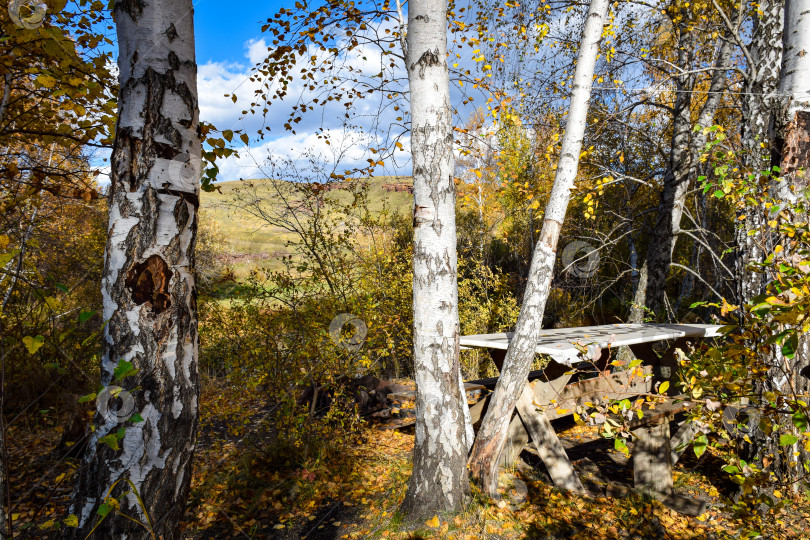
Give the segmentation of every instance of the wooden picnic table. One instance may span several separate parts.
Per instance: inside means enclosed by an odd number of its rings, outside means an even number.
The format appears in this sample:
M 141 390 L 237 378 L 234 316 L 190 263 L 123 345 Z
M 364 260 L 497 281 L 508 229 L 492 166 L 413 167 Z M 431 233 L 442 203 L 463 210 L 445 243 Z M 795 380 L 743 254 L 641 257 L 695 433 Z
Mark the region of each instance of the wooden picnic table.
M 511 465 L 530 440 L 546 466 L 556 486 L 584 493 L 583 487 L 549 420 L 573 414 L 578 406 L 605 400 L 632 398 L 651 392 L 655 383 L 673 378 L 678 367 L 675 351 L 698 339 L 720 336 L 719 325 L 695 324 L 613 324 L 587 327 L 543 330 L 538 338 L 536 353 L 550 355 L 551 361 L 544 370 L 530 373 L 529 379 L 518 400 L 516 413 L 510 423 L 508 441 L 500 457 L 502 464 Z M 684 424 L 670 440 L 669 421 L 692 404 L 682 399 L 674 399 L 635 424 L 632 432 L 638 441 L 633 455 L 634 477 L 638 488 L 646 488 L 675 509 L 692 514 L 702 512 L 703 506 L 672 493 L 672 466 L 681 454 L 675 449 L 688 443 L 695 434 L 694 427 Z M 513 337 L 511 333 L 463 336 L 459 342 L 464 348 L 487 348 L 500 371 L 507 348 Z M 619 346 L 628 346 L 643 363 L 643 367 L 609 373 L 608 361 Z M 571 368 L 584 363 L 600 370 L 600 376 L 569 383 L 577 371 Z M 488 396 L 470 408 L 474 425 L 480 423 L 488 404 Z M 670 346 L 660 356 L 654 352 L 652 344 L 671 340 Z M 468 389 L 477 389 L 484 380 L 468 383 Z M 676 392 L 672 384 L 670 393 Z
M 535 351 L 552 357 L 545 368 L 531 372 L 518 400 L 515 413 L 509 424 L 507 442 L 498 459 L 503 466 L 511 466 L 528 442 L 532 442 L 556 486 L 579 492 L 584 489 L 550 421 L 574 414 L 578 406 L 610 400 L 635 399 L 654 390 L 656 383 L 672 379 L 678 370 L 676 350 L 696 340 L 721 336 L 718 324 L 617 324 L 572 328 L 541 330 Z M 646 410 L 643 418 L 633 422 L 629 427 L 636 441 L 633 451 L 634 480 L 637 488 L 643 488 L 676 510 L 693 515 L 701 514 L 705 507 L 702 503 L 678 496 L 672 492 L 672 467 L 697 431 L 691 423 L 683 423 L 671 438 L 668 426 L 675 416 L 694 405 L 683 396 L 678 396 L 673 383 L 668 401 Z M 513 333 L 497 333 L 460 337 L 461 348 L 483 348 L 488 350 L 500 371 Z M 612 370 L 608 362 L 620 346 L 627 346 L 643 364 L 631 370 Z M 487 395 L 469 408 L 473 424 L 477 428 L 484 416 L 491 395 Z M 495 388 L 498 377 L 465 382 L 466 392 Z M 666 341 L 671 342 L 660 356 L 653 351 L 653 344 Z M 392 399 L 413 399 L 414 391 L 389 395 Z M 624 488 L 612 482 L 608 489 L 609 493 L 622 494 Z M 584 371 L 592 375 L 595 369 L 600 373 L 595 377 L 580 377 Z
M 708 337 L 718 337 L 721 326 L 705 324 L 689 324 L 643 323 L 641 324 L 618 324 L 542 330 L 537 342 L 536 353 L 549 355 L 559 364 L 571 366 L 582 361 L 582 355 L 576 344 L 586 347 L 589 355 L 594 356 L 596 352 L 628 345 L 636 356 L 646 361 L 653 361 L 651 343 L 669 340 L 677 340 L 670 348 L 682 346 L 686 341 Z M 487 348 L 492 352 L 505 351 L 513 337 L 512 332 L 463 336 L 460 340 L 460 346 L 467 348 Z

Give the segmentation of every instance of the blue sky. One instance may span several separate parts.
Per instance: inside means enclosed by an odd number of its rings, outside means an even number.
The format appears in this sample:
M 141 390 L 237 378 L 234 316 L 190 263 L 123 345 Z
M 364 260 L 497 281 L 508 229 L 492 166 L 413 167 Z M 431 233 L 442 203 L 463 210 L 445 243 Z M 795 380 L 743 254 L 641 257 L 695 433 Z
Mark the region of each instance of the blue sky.
M 220 129 L 243 130 L 251 136 L 251 143 L 248 149 L 236 143 L 241 156 L 220 162 L 220 181 L 276 176 L 279 168 L 288 169 L 292 161 L 301 169 L 305 169 L 313 156 L 317 156 L 321 167 L 340 171 L 365 165 L 368 157 L 364 148 L 368 146 L 379 147 L 369 135 L 376 120 L 383 126 L 393 124 L 397 115 L 390 106 L 387 114 L 377 114 L 381 104 L 373 98 L 364 100 L 353 110 L 364 119 L 351 128 L 345 129 L 341 120 L 343 108 L 335 103 L 308 113 L 296 127 L 295 135 L 283 129 L 291 108 L 300 97 L 307 101 L 316 95 L 304 88 L 304 82 L 294 82 L 285 101 L 273 103 L 267 116 L 244 116 L 240 113 L 254 98 L 254 92 L 261 84 L 248 80 L 253 66 L 267 55 L 268 38 L 261 31 L 261 26 L 282 7 L 292 7 L 293 2 L 245 0 L 229 3 L 218 0 L 196 0 L 195 5 L 195 31 L 201 120 L 210 122 Z M 396 163 L 388 163 L 376 172 L 383 174 L 410 174 L 409 141 L 407 136 L 401 139 L 404 150 Z M 378 72 L 381 59 L 377 50 L 357 51 L 347 64 Z M 317 129 L 324 129 L 332 139 L 330 146 L 317 136 Z M 272 128 L 264 140 L 257 140 L 255 134 L 265 126 Z M 225 94 L 235 93 L 239 99 L 235 104 Z M 277 164 L 275 169 L 268 164 L 271 160 Z M 320 182 L 324 178 L 312 178 Z
M 251 0 L 237 0 L 233 2 L 224 2 L 220 0 L 196 0 L 194 4 L 195 8 L 195 29 L 197 60 L 200 65 L 210 62 L 230 62 L 237 63 L 246 61 L 244 44 L 248 41 L 259 37 L 261 26 L 265 20 L 277 12 L 280 7 L 291 4 L 291 2 Z

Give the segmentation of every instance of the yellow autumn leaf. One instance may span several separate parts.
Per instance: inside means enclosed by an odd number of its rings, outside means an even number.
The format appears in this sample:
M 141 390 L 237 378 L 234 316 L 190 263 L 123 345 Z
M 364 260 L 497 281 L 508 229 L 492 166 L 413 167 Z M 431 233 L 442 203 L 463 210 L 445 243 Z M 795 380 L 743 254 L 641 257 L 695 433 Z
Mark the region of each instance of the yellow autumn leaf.
M 49 75 L 41 75 L 37 78 L 37 82 L 46 88 L 54 88 L 57 82 L 55 78 Z
M 665 394 L 668 389 L 670 385 L 669 381 L 665 381 L 660 385 L 659 390 L 659 394 Z
M 426 525 L 432 528 L 438 528 L 440 525 L 440 521 L 437 515 L 435 515 L 435 516 L 426 522 Z

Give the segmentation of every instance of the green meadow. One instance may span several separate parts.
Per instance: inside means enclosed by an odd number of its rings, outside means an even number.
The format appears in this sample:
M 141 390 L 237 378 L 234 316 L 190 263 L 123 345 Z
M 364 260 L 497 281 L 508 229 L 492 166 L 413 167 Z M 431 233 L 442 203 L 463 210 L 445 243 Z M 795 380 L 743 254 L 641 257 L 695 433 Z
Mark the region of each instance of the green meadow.
M 297 242 L 297 235 L 260 217 L 260 214 L 275 215 L 282 214 L 286 206 L 295 207 L 300 201 L 300 196 L 296 196 L 294 186 L 289 182 L 277 180 L 263 179 L 259 180 L 245 180 L 217 183 L 218 191 L 203 193 L 201 199 L 201 219 L 209 221 L 211 229 L 221 242 L 222 262 L 232 269 L 237 279 L 245 278 L 252 270 L 275 270 L 280 268 L 282 257 L 291 253 L 290 242 Z M 387 210 L 404 214 L 410 213 L 413 199 L 411 193 L 402 189 L 412 188 L 411 177 L 378 176 L 368 178 L 368 208 L 372 213 Z M 353 195 L 345 188 L 335 187 L 326 192 L 325 197 L 338 200 L 342 203 L 350 203 Z M 303 222 L 309 219 L 306 211 L 299 211 L 295 217 Z M 260 201 L 249 205 L 250 210 L 244 210 L 245 201 Z

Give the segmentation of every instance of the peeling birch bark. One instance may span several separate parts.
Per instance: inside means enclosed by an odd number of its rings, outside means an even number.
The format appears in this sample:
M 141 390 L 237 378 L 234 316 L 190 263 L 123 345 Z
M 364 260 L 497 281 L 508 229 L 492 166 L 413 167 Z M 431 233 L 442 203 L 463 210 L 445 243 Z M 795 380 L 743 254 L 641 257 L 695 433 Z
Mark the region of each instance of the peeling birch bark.
M 465 419 L 466 399 L 460 383 L 456 237 L 455 214 L 455 190 L 453 182 L 453 144 L 446 37 L 447 0 L 412 0 L 409 6 L 406 61 L 410 87 L 414 193 L 413 221 L 414 227 L 413 282 L 414 336 L 414 368 L 416 384 L 416 418 L 412 476 L 402 506 L 403 511 L 413 519 L 431 517 L 438 512 L 462 510 L 470 490 L 465 461 L 467 454 Z
M 509 345 L 499 379 L 469 458 L 470 471 L 486 493 L 493 497 L 497 490 L 498 458 L 505 444 L 510 421 L 518 399 L 526 383 L 541 326 L 545 306 L 549 295 L 557 244 L 577 172 L 580 152 L 584 136 L 594 70 L 600 40 L 609 4 L 608 0 L 591 0 L 584 27 L 574 77 L 569 113 L 561 148 L 561 154 L 540 235 L 533 254 L 526 288 L 513 339 Z
M 109 222 L 102 287 L 104 328 L 101 366 L 102 384 L 111 385 L 114 370 L 121 360 L 130 361 L 139 372 L 117 383 L 133 396 L 133 411 L 144 419 L 137 423 L 109 414 L 96 414 L 95 429 L 80 468 L 70 512 L 78 516 L 79 526 L 62 531 L 65 538 L 85 538 L 98 521 L 97 511 L 108 495 L 119 499 L 122 512 L 144 523 L 151 523 L 153 537 L 168 539 L 180 538 L 179 527 L 189 489 L 198 418 L 197 329 L 194 247 L 196 239 L 201 150 L 198 135 L 198 111 L 192 1 L 188 0 L 118 0 L 114 9 L 119 45 L 119 116 L 112 158 L 112 179 Z M 112 511 L 92 534 L 97 538 L 149 538 L 149 529 Z M 116 450 L 98 440 L 122 428 L 127 429 Z M 127 482 L 131 481 L 144 503 L 138 501 Z

